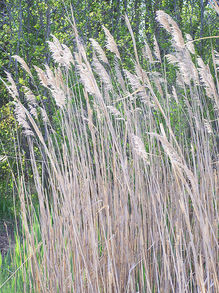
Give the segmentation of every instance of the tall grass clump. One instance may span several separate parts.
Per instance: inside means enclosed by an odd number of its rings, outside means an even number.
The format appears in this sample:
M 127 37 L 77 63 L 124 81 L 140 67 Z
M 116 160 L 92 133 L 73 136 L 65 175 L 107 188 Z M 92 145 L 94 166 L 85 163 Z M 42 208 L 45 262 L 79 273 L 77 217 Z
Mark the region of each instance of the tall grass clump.
M 54 68 L 35 68 L 36 72 L 32 72 L 21 57 L 14 56 L 32 80 L 33 88 L 23 88 L 24 98 L 20 98 L 16 85 L 9 73 L 6 85 L 14 101 L 16 118 L 27 138 L 33 179 L 27 182 L 22 169 L 15 180 L 20 200 L 22 222 L 21 233 L 25 248 L 22 254 L 23 292 L 194 292 L 216 292 L 218 286 L 217 269 L 217 233 L 218 157 L 218 118 L 219 104 L 217 79 L 218 53 L 212 51 L 213 63 L 215 71 L 211 73 L 210 69 L 196 53 L 191 36 L 187 35 L 187 42 L 175 21 L 163 11 L 157 11 L 157 19 L 171 36 L 171 53 L 162 58 L 156 38 L 152 52 L 147 42 L 141 54 L 137 50 L 134 35 L 127 16 L 125 20 L 134 46 L 132 63 L 128 69 L 123 62 L 116 43 L 109 30 L 105 28 L 107 54 L 96 40 L 91 39 L 93 51 L 92 63 L 88 58 L 73 20 L 72 25 L 75 38 L 75 52 L 73 53 L 53 36 L 53 41 L 48 42 L 55 64 Z M 1 291 L 14 280 L 14 275 L 1 287 Z M 46 101 L 38 98 L 46 91 L 49 97 Z M 23 154 L 17 153 L 17 165 L 21 164 Z M 57 112 L 52 115 L 49 110 L 53 104 Z M 37 86 L 36 78 L 40 80 L 41 86 Z M 36 198 L 33 202 L 33 192 Z

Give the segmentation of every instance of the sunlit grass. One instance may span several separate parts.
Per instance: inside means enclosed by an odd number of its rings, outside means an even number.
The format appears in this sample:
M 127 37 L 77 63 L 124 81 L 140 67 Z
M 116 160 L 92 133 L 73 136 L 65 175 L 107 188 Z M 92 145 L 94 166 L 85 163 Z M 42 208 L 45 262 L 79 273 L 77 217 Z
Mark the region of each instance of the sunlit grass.
M 21 208 L 22 232 L 17 235 L 14 250 L 2 261 L 0 279 L 4 293 L 11 288 L 16 292 L 215 292 L 218 284 L 216 263 L 217 253 L 217 213 L 216 202 L 218 190 L 218 149 L 216 143 L 216 136 L 218 129 L 218 90 L 209 69 L 195 53 L 193 46 L 186 45 L 177 24 L 164 12 L 158 11 L 158 20 L 169 33 L 172 39 L 172 52 L 161 61 L 159 48 L 156 43 L 153 56 L 147 57 L 141 65 L 132 30 L 127 17 L 126 22 L 133 41 L 134 48 L 132 66 L 127 70 L 121 59 L 117 46 L 109 31 L 105 29 L 107 48 L 110 52 L 110 63 L 97 42 L 91 41 L 95 52 L 91 65 L 87 58 L 85 49 L 79 39 L 76 27 L 72 23 L 77 49 L 73 54 L 54 37 L 49 44 L 56 65 L 53 69 L 46 66 L 45 70 L 35 68 L 42 87 L 35 85 L 32 89 L 24 88 L 25 104 L 20 101 L 15 83 L 9 74 L 7 87 L 15 102 L 15 115 L 27 138 L 33 180 L 26 181 L 23 168 L 14 180 L 18 190 Z M 49 97 L 46 101 L 35 99 L 45 88 Z M 29 75 L 31 71 L 22 60 L 15 56 Z M 18 167 L 23 165 L 20 153 L 17 158 Z M 51 115 L 49 109 L 56 106 L 56 114 Z M 167 59 L 173 66 L 167 65 Z

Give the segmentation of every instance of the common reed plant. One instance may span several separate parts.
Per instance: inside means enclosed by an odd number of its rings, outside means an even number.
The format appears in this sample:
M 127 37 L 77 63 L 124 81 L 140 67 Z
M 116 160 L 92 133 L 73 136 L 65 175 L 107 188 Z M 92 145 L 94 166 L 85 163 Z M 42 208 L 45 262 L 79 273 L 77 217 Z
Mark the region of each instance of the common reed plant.
M 0 287 L 3 291 L 22 270 L 22 292 L 200 292 L 216 292 L 219 287 L 217 273 L 218 244 L 217 239 L 218 215 L 217 211 L 218 179 L 218 116 L 219 106 L 217 78 L 218 62 L 218 52 L 212 51 L 213 62 L 215 71 L 211 73 L 210 69 L 196 53 L 193 41 L 188 34 L 185 39 L 175 21 L 163 11 L 157 11 L 157 19 L 171 36 L 171 53 L 162 58 L 156 38 L 153 51 L 146 42 L 142 52 L 138 52 L 133 32 L 127 16 L 125 20 L 134 46 L 130 69 L 124 64 L 115 40 L 108 29 L 104 27 L 107 52 L 94 40 L 90 39 L 93 50 L 92 62 L 88 59 L 85 48 L 78 34 L 74 20 L 71 21 L 75 39 L 75 49 L 74 54 L 54 36 L 52 41 L 48 43 L 56 65 L 51 69 L 46 64 L 44 69 L 35 67 L 35 74 L 20 57 L 14 56 L 36 85 L 31 89 L 23 88 L 25 103 L 21 100 L 15 83 L 9 73 L 6 85 L 14 100 L 16 117 L 28 142 L 33 180 L 26 182 L 23 170 L 15 180 L 21 204 L 22 229 L 21 263 L 14 275 Z M 47 103 L 55 103 L 56 113 L 52 116 L 47 110 Z M 46 90 L 50 100 L 39 100 L 39 94 Z M 22 162 L 22 153 L 17 153 L 17 164 Z M 37 197 L 37 205 L 32 201 L 34 191 Z M 41 85 L 37 86 L 36 73 Z

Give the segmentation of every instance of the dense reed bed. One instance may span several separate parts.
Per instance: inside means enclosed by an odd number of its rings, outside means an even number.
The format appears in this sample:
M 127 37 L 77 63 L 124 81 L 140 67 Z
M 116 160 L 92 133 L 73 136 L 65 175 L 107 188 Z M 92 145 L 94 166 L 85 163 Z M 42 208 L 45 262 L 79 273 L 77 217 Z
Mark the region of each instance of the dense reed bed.
M 175 21 L 163 11 L 157 11 L 157 19 L 170 35 L 172 52 L 162 59 L 156 39 L 152 51 L 146 41 L 142 53 L 137 50 L 133 33 L 127 16 L 126 23 L 133 42 L 133 57 L 128 68 L 122 61 L 118 48 L 109 30 L 105 28 L 107 54 L 94 39 L 90 40 L 93 48 L 92 62 L 88 57 L 73 20 L 72 27 L 75 38 L 75 49 L 73 53 L 55 38 L 49 44 L 56 66 L 52 69 L 45 65 L 45 69 L 35 68 L 35 74 L 20 57 L 14 56 L 32 80 L 33 89 L 23 88 L 25 101 L 20 99 L 15 83 L 9 73 L 7 87 L 14 100 L 16 117 L 27 138 L 33 178 L 27 182 L 23 169 L 15 180 L 21 204 L 22 228 L 16 243 L 15 255 L 18 259 L 14 274 L 2 284 L 3 293 L 13 286 L 20 292 L 200 292 L 216 292 L 218 287 L 217 268 L 217 238 L 218 152 L 218 114 L 219 106 L 217 76 L 218 54 L 212 50 L 213 65 L 211 73 L 209 68 L 195 52 L 194 43 L 188 34 L 186 42 Z M 56 103 L 57 115 L 51 115 L 48 110 L 51 103 Z M 23 154 L 17 151 L 17 165 L 22 165 Z M 46 90 L 50 97 L 47 101 L 38 97 Z M 36 87 L 36 72 L 41 86 Z M 7 276 L 2 265 L 2 276 Z

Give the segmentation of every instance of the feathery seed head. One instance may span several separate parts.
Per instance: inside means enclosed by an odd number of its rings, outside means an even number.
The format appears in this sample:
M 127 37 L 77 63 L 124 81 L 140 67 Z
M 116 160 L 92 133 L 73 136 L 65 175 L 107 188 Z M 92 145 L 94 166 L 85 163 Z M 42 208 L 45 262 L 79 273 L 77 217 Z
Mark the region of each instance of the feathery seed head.
M 111 80 L 106 70 L 102 64 L 100 63 L 95 54 L 94 53 L 92 65 L 93 65 L 95 71 L 103 82 L 105 84 L 106 90 L 112 90 L 113 86 L 112 85 Z
M 91 38 L 90 39 L 90 40 L 94 50 L 95 50 L 99 57 L 102 62 L 103 60 L 103 62 L 108 64 L 108 60 L 105 53 L 97 41 Z
M 108 49 L 117 56 L 118 59 L 121 59 L 120 54 L 118 50 L 117 44 L 116 43 L 113 37 L 109 31 L 104 25 L 103 28 L 105 35 L 107 39 L 107 41 L 106 45 L 107 49 Z
M 217 104 L 218 102 L 218 96 L 217 91 L 215 86 L 214 81 L 212 76 L 208 65 L 205 65 L 201 57 L 200 57 L 196 60 L 198 60 L 198 64 L 199 66 L 198 70 L 200 77 L 201 81 L 205 87 L 206 91 L 206 92 L 208 96 L 213 98 L 214 97 L 216 101 Z
M 74 63 L 74 62 L 72 54 L 70 50 L 66 45 L 62 44 L 60 44 L 59 40 L 53 35 L 52 34 L 53 40 L 52 42 L 48 41 L 47 42 L 52 53 L 52 54 L 54 61 L 63 66 L 67 68 L 69 68 L 72 62 L 73 65 Z
M 168 14 L 161 10 L 158 10 L 156 13 L 156 18 L 159 23 L 170 33 L 171 33 L 171 28 L 169 22 L 169 20 L 170 16 Z
M 48 87 L 48 84 L 47 77 L 44 71 L 40 68 L 36 66 L 34 66 L 35 69 L 37 73 L 39 79 L 41 83 L 44 87 Z
M 133 149 L 136 154 L 140 157 L 148 164 L 149 164 L 148 158 L 148 154 L 146 153 L 144 144 L 141 139 L 141 138 L 135 135 L 132 135 Z
M 124 72 L 128 81 L 131 86 L 133 90 L 135 90 L 141 87 L 141 85 L 139 77 L 129 72 L 128 70 L 124 69 Z
M 160 62 L 161 62 L 161 58 L 159 46 L 157 40 L 155 36 L 154 37 L 154 52 L 156 57 L 159 61 Z
M 193 40 L 191 35 L 190 34 L 186 34 L 186 38 L 187 42 L 186 45 L 187 49 L 191 52 L 189 53 L 195 54 L 195 48 L 193 43 L 192 42 Z
M 32 74 L 28 66 L 24 60 L 24 59 L 17 55 L 13 55 L 12 57 L 20 63 L 22 67 L 31 77 L 32 78 L 33 78 Z
M 173 42 L 175 47 L 180 50 L 185 48 L 185 45 L 181 30 L 179 28 L 176 22 L 167 14 L 163 11 L 160 11 L 160 10 L 156 12 L 157 17 L 156 18 L 165 29 L 171 34 Z
M 4 83 L 6 86 L 11 96 L 15 99 L 17 99 L 19 95 L 17 89 L 16 85 L 10 73 L 9 73 L 5 71 L 6 75 L 7 75 L 7 79 L 10 84 L 11 85 L 8 85 Z
M 153 56 L 150 48 L 146 41 L 145 40 L 145 45 L 142 50 L 143 55 L 145 59 L 148 59 L 150 63 L 153 63 Z

